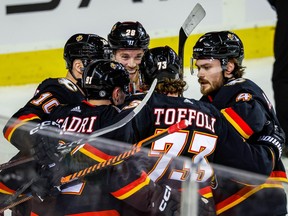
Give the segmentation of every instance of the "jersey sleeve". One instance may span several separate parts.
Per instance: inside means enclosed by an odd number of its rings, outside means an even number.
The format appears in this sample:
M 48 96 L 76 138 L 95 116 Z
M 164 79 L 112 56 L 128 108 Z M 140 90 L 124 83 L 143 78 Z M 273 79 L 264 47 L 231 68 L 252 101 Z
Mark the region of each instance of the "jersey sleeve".
M 83 96 L 72 82 L 68 80 L 63 78 L 64 79 L 48 79 L 42 82 L 38 87 L 34 96 L 27 102 L 25 106 L 18 110 L 8 121 L 3 129 L 3 133 L 4 137 L 18 149 L 22 151 L 26 151 L 30 147 L 29 140 L 26 141 L 27 135 L 31 129 L 35 127 L 39 123 L 47 118 L 51 111 L 58 105 L 63 104 L 81 101 Z
M 253 134 L 262 131 L 263 128 L 267 120 L 267 116 L 266 112 L 261 103 L 253 99 L 252 95 L 248 93 L 239 94 L 236 98 L 235 103 L 228 107 L 221 110 L 221 112 L 230 123 L 245 139 L 249 139 Z M 242 96 L 242 101 L 241 99 Z

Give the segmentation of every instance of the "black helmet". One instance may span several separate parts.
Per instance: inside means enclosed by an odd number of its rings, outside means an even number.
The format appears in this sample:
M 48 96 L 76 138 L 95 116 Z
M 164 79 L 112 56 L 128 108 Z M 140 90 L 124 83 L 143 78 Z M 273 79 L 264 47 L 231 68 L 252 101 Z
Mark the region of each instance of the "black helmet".
M 244 57 L 244 50 L 243 45 L 239 37 L 235 33 L 228 31 L 221 31 L 217 32 L 209 32 L 200 37 L 193 48 L 193 59 L 212 58 L 219 59 L 223 67 L 226 65 L 229 59 L 233 58 L 237 59 L 239 65 L 241 65 Z
M 70 37 L 66 43 L 64 47 L 64 58 L 66 62 L 66 66 L 71 72 L 72 68 L 73 62 L 76 59 L 81 59 L 83 63 L 84 67 L 92 60 L 97 59 L 108 59 L 110 58 L 110 54 L 109 47 L 107 40 L 99 36 L 94 34 L 89 34 L 79 33 Z
M 147 49 L 150 41 L 150 37 L 149 36 L 144 28 L 141 23 L 137 22 L 117 22 L 112 28 L 110 33 L 108 35 L 108 41 L 111 48 L 112 49 L 118 49 L 122 48 L 129 49 Z
M 129 78 L 129 74 L 122 64 L 114 61 L 108 60 L 94 60 L 85 68 L 82 81 L 82 87 L 84 90 L 88 99 L 111 99 L 112 93 L 115 87 L 121 87 L 124 92 L 128 93 L 130 79 Z
M 150 85 L 152 85 L 151 84 L 156 77 L 158 81 L 159 82 L 163 82 L 165 77 L 166 78 L 179 79 L 179 74 L 181 66 L 181 64 L 178 56 L 174 50 L 168 46 L 163 46 L 165 47 L 158 47 L 150 49 L 145 52 L 140 65 L 140 69 L 144 79 L 144 83 Z

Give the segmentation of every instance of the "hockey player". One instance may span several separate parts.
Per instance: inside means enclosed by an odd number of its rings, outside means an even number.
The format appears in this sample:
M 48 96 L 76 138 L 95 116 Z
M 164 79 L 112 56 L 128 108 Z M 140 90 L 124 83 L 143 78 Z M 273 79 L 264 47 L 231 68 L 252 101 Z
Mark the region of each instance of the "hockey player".
M 16 147 L 21 152 L 13 159 L 29 155 L 33 140 L 29 140 L 29 132 L 31 128 L 35 127 L 35 125 L 45 120 L 53 109 L 60 104 L 65 104 L 78 103 L 84 99 L 83 93 L 77 82 L 81 79 L 83 68 L 93 59 L 98 59 L 109 58 L 108 48 L 108 44 L 106 40 L 98 35 L 92 34 L 77 33 L 68 39 L 64 47 L 64 57 L 68 71 L 65 78 L 49 78 L 45 80 L 38 86 L 34 96 L 28 101 L 26 105 L 17 111 L 8 121 L 3 130 L 4 137 Z M 16 184 L 12 181 L 7 188 L 3 186 L 3 191 L 7 191 L 9 189 L 16 189 Z M 5 175 L 6 171 L 10 174 L 11 170 L 7 170 L 0 175 Z
M 33 209 L 33 215 L 118 215 L 148 215 L 156 211 L 159 204 L 167 188 L 153 183 L 141 167 L 141 164 L 125 161 L 97 175 L 74 182 L 65 186 L 57 197 L 57 202 L 52 204 L 44 199 L 44 203 L 37 203 Z M 74 132 L 87 134 L 104 127 L 110 123 L 119 119 L 119 109 L 115 106 L 124 102 L 125 94 L 128 93 L 129 75 L 125 68 L 119 63 L 112 61 L 99 60 L 90 63 L 84 71 L 83 82 L 82 86 L 88 99 L 78 104 L 59 106 L 50 114 L 50 120 L 56 121 L 61 125 L 61 129 L 67 132 Z M 59 172 L 67 166 L 66 161 L 70 163 L 78 158 L 78 162 L 71 165 L 74 170 L 81 161 L 81 166 L 101 162 L 121 153 L 121 146 L 115 149 L 106 145 L 98 145 L 100 148 L 90 145 L 88 141 L 80 150 L 71 157 L 69 155 L 58 165 L 60 168 L 55 171 L 55 175 L 59 176 Z M 43 136 L 38 136 L 34 146 L 37 162 L 40 166 L 58 162 L 53 151 L 53 145 L 57 144 L 57 138 L 51 138 L 43 139 Z M 125 126 L 101 137 L 133 143 L 133 132 L 131 123 L 127 123 Z M 55 182 L 55 178 L 53 170 L 44 170 L 44 175 L 48 176 L 50 172 Z M 171 196 L 170 201 L 175 204 Z M 179 198 L 176 203 L 175 205 L 179 204 Z M 137 157 L 137 163 L 141 158 Z M 165 201 L 169 204 L 169 198 Z M 125 201 L 130 205 L 124 205 Z M 65 174 L 66 170 L 60 176 Z M 83 158 L 83 154 L 87 156 Z
M 256 145 L 263 140 L 272 149 L 278 148 L 280 151 L 271 151 L 270 157 L 273 159 L 273 170 L 270 174 L 271 179 L 278 181 L 274 182 L 268 180 L 266 184 L 251 187 L 251 186 L 231 181 L 221 186 L 221 180 L 218 189 L 214 190 L 214 194 L 216 202 L 217 215 L 252 215 L 250 216 L 286 215 L 286 196 L 281 181 L 287 182 L 285 170 L 281 160 L 282 146 L 286 140 L 283 132 L 275 115 L 272 105 L 263 91 L 255 83 L 248 79 L 242 77 L 245 67 L 241 64 L 244 57 L 244 50 L 243 45 L 240 39 L 235 33 L 227 31 L 222 31 L 218 32 L 209 32 L 200 37 L 193 48 L 193 57 L 195 64 L 198 69 L 198 81 L 200 85 L 200 90 L 203 95 L 202 100 L 213 104 L 221 111 L 227 120 L 249 144 Z M 273 200 L 269 199 L 273 196 Z
M 256 146 L 243 141 L 243 138 L 239 135 L 216 108 L 208 103 L 185 98 L 177 97 L 183 93 L 185 82 L 179 79 L 180 64 L 176 54 L 171 48 L 167 47 L 154 48 L 145 52 L 141 68 L 145 84 L 149 86 L 154 78 L 158 78 L 158 83 L 156 87 L 156 92 L 147 103 L 146 109 L 135 117 L 138 133 L 145 136 L 167 127 L 184 118 L 189 119 L 189 127 L 187 129 L 171 135 L 153 143 L 150 150 L 149 155 L 157 159 L 156 163 L 152 164 L 152 169 L 148 172 L 151 179 L 157 183 L 163 183 L 174 186 L 175 182 L 181 182 L 187 178 L 189 170 L 185 166 L 173 167 L 173 157 L 181 155 L 187 156 L 196 164 L 200 162 L 195 181 L 210 181 L 214 172 L 209 163 L 214 163 L 249 171 L 269 176 L 274 166 L 274 155 L 279 156 L 281 150 L 276 146 L 271 144 L 265 140 L 259 140 Z M 199 192 L 206 198 L 211 198 L 210 193 L 202 193 L 205 189 Z M 152 118 L 152 124 L 147 120 Z M 145 125 L 141 122 L 145 119 Z M 209 215 L 214 213 L 208 212 Z
M 141 87 L 142 83 L 141 76 L 139 69 L 139 65 L 144 52 L 149 46 L 150 38 L 146 31 L 142 25 L 142 24 L 138 22 L 134 22 L 130 21 L 131 22 L 117 22 L 112 28 L 108 36 L 108 42 L 112 50 L 113 50 L 112 55 L 112 59 L 123 64 L 128 71 L 131 82 L 130 87 L 130 92 L 134 94 L 135 93 L 141 91 Z
M 183 119 L 188 119 L 190 127 L 186 130 L 183 130 L 154 142 L 150 147 L 148 164 L 151 162 L 151 166 L 147 165 L 143 169 L 149 169 L 149 178 L 155 182 L 161 184 L 168 185 L 172 188 L 179 189 L 182 181 L 186 180 L 189 175 L 189 168 L 182 163 L 174 163 L 176 157 L 182 155 L 191 158 L 192 162 L 199 165 L 198 172 L 192 175 L 195 181 L 204 182 L 210 181 L 214 172 L 209 163 L 215 163 L 255 172 L 266 175 L 270 174 L 273 167 L 273 162 L 272 158 L 273 152 L 279 153 L 277 147 L 266 146 L 265 140 L 259 141 L 258 145 L 250 145 L 244 141 L 228 123 L 219 111 L 213 106 L 209 104 L 191 99 L 177 97 L 183 93 L 185 82 L 179 79 L 180 62 L 176 54 L 170 47 L 162 47 L 149 50 L 146 52 L 143 59 L 145 84 L 149 86 L 155 77 L 159 80 L 156 90 L 159 93 L 154 93 L 143 110 L 134 119 L 132 126 L 135 133 L 141 136 L 146 137 L 175 123 Z M 205 189 L 200 192 L 204 198 L 211 198 L 210 193 Z M 74 109 L 73 114 L 80 118 L 79 110 Z M 139 187 L 133 184 L 129 189 L 133 191 Z M 114 193 L 114 198 L 121 198 L 118 193 Z M 208 203 L 209 208 L 205 207 L 205 215 L 211 206 Z M 118 180 L 113 183 L 113 179 L 110 180 L 112 187 Z M 79 129 L 85 128 L 85 124 L 80 124 L 83 125 Z M 130 105 L 125 110 L 129 112 Z M 207 213 L 213 216 L 213 211 Z M 57 119 L 66 119 L 59 116 Z M 145 124 L 142 123 L 145 118 Z M 79 201 L 78 204 L 84 204 Z M 70 210 L 76 210 L 71 207 Z M 261 161 L 260 165 L 257 161 Z
M 83 68 L 93 59 L 106 59 L 109 57 L 108 50 L 108 45 L 106 40 L 98 35 L 78 33 L 69 38 L 64 47 L 64 58 L 66 62 L 66 67 L 68 70 L 66 77 L 60 78 L 49 78 L 43 81 L 38 87 L 32 99 L 28 101 L 26 105 L 14 114 L 5 126 L 3 131 L 4 137 L 23 153 L 27 153 L 31 147 L 29 142 L 26 143 L 21 133 L 29 131 L 25 128 L 30 122 L 37 123 L 46 119 L 47 117 L 54 108 L 60 104 L 64 104 L 79 103 L 84 99 L 84 95 L 78 83 L 82 79 Z

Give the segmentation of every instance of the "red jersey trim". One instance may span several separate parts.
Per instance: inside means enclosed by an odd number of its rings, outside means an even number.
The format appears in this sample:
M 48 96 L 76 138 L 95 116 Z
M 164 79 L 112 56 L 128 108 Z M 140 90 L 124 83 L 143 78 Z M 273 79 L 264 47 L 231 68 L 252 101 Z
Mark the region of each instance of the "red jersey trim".
M 140 177 L 136 180 L 127 185 L 116 191 L 111 193 L 113 196 L 120 200 L 122 200 L 127 198 L 135 193 L 141 189 L 145 186 L 149 184 L 150 180 L 150 179 L 147 174 L 143 171 Z
M 0 193 L 11 195 L 16 192 L 14 191 L 16 190 L 13 190 L 9 188 L 2 183 L 0 181 Z
M 270 180 L 275 181 L 288 183 L 288 181 L 287 177 L 286 172 L 282 171 L 273 171 L 270 176 L 268 180 L 268 181 Z
M 40 119 L 37 115 L 33 114 L 30 114 L 21 116 L 16 120 L 15 120 L 14 124 L 11 125 L 6 131 L 4 135 L 5 138 L 9 141 L 10 141 L 13 134 L 16 129 L 24 124 L 28 121 L 36 119 Z
M 85 155 L 91 158 L 96 161 L 101 162 L 105 161 L 111 158 L 115 157 L 116 156 L 112 156 L 105 153 L 95 147 L 90 145 L 91 144 L 86 143 L 85 144 L 79 151 Z
M 254 132 L 246 122 L 231 108 L 224 108 L 226 109 L 222 109 L 221 112 L 225 117 L 233 126 L 241 135 L 243 137 L 246 139 L 248 139 Z
M 213 197 L 212 190 L 210 186 L 206 186 L 206 187 L 199 189 L 198 192 L 200 195 L 206 198 L 210 198 Z
M 283 189 L 283 185 L 279 182 L 274 182 L 276 181 L 270 182 L 269 179 L 266 183 L 256 186 L 246 186 L 239 191 L 233 195 L 224 200 L 216 205 L 216 215 L 219 215 L 224 212 L 237 205 L 245 200 L 257 192 L 263 189 L 268 188 L 276 188 Z

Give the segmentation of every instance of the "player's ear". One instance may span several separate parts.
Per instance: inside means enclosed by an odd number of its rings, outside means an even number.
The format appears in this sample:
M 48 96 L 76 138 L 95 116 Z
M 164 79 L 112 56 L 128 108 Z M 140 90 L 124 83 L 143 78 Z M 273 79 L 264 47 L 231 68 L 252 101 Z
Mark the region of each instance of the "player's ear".
M 230 78 L 234 77 L 233 76 L 233 72 L 235 68 L 235 63 L 232 61 L 228 61 L 225 72 L 224 71 L 224 76 L 229 79 Z
M 83 64 L 81 60 L 79 59 L 77 59 L 73 61 L 73 69 L 74 67 L 76 71 L 82 74 L 82 71 L 81 73 L 83 66 Z
M 119 87 L 115 87 L 112 93 L 112 99 L 115 105 L 118 105 L 119 101 L 120 93 L 120 88 Z

